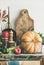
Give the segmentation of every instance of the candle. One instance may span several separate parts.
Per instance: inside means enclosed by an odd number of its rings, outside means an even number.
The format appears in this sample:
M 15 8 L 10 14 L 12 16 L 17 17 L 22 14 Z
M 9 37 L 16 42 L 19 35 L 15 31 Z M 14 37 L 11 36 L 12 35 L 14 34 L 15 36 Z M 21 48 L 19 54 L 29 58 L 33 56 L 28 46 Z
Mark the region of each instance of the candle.
M 9 6 L 8 9 L 8 30 L 10 27 L 10 17 Z
M 2 33 L 2 28 L 0 23 L 0 33 Z

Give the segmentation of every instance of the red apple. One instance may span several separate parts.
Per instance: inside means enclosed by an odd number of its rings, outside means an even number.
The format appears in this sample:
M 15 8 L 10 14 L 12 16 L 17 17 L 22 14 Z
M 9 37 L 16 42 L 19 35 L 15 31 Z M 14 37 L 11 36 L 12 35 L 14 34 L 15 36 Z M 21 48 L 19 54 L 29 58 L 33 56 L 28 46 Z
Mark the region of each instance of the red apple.
M 18 47 L 14 49 L 14 51 L 16 54 L 20 54 L 21 52 L 21 48 Z
M 3 33 L 2 31 L 2 35 L 4 38 L 8 38 L 9 34 L 8 31 L 4 31 Z

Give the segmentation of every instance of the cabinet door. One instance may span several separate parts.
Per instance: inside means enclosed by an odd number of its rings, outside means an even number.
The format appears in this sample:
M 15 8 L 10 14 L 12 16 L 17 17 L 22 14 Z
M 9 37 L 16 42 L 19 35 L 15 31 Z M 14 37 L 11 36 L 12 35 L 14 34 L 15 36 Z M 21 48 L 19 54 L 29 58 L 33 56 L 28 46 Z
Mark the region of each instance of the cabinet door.
M 20 64 L 23 65 L 40 65 L 40 61 L 24 61 Z

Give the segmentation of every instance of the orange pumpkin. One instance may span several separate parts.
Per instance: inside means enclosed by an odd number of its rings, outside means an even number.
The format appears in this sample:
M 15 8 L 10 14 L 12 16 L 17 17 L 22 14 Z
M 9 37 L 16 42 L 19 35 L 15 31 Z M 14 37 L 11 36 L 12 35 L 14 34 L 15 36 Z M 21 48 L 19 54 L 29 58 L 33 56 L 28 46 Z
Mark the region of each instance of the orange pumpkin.
M 36 53 L 40 51 L 42 43 L 42 39 L 39 35 L 39 34 L 33 31 L 29 31 L 27 32 L 23 35 L 21 41 L 22 39 L 22 47 L 29 53 Z

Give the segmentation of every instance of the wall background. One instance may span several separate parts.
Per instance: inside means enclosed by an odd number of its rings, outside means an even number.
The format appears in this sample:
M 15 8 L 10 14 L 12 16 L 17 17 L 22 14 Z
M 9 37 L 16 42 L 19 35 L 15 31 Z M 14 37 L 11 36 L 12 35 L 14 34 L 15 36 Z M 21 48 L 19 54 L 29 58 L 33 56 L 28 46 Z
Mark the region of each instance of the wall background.
M 7 9 L 8 5 L 10 8 L 10 20 L 12 28 L 15 29 L 15 21 L 17 17 L 18 16 L 21 9 L 28 9 L 29 13 L 30 16 L 32 16 L 30 17 L 34 19 L 34 28 L 36 32 L 40 32 L 44 33 L 44 0 L 0 0 L 0 9 L 3 9 L 1 10 L 6 9 Z M 6 26 L 7 24 L 7 22 L 5 23 L 0 23 L 1 26 L 2 24 L 2 29 L 3 29 L 8 26 Z

